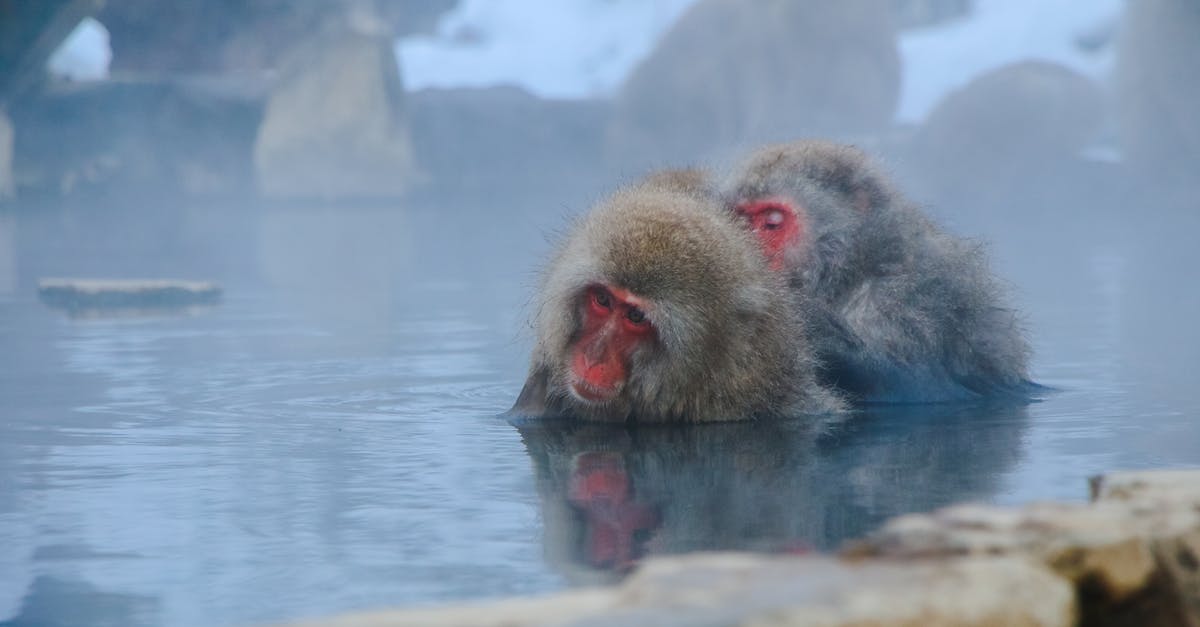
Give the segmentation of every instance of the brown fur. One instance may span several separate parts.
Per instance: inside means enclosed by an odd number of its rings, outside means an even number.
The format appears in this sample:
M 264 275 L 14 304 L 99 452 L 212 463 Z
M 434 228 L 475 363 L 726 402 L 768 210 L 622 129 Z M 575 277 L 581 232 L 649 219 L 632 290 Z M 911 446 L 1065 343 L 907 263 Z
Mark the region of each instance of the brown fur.
M 583 218 L 565 239 L 544 275 L 535 321 L 536 339 L 529 379 L 512 411 L 527 415 L 568 415 L 588 420 L 699 422 L 834 411 L 841 408 L 839 398 L 815 384 L 814 364 L 806 346 L 802 307 L 777 276 L 768 273 L 754 242 L 732 218 L 719 211 L 717 203 L 653 180 L 618 191 Z M 621 287 L 648 301 L 644 312 L 656 329 L 655 339 L 638 347 L 630 358 L 628 379 L 616 400 L 601 404 L 583 403 L 569 393 L 568 375 L 572 344 L 577 340 L 581 323 L 580 304 L 585 288 L 596 283 Z
M 646 176 L 638 185 L 660 187 L 702 197 L 711 198 L 715 196 L 716 190 L 709 172 L 700 168 L 691 167 L 685 168 L 665 169 L 653 172 Z

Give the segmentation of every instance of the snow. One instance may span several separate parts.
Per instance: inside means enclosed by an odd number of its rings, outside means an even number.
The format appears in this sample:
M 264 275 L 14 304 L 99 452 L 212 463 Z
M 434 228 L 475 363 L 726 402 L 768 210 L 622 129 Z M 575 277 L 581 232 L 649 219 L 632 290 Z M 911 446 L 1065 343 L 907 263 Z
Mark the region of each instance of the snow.
M 542 97 L 574 99 L 610 96 L 636 64 L 649 53 L 657 40 L 695 0 L 560 0 L 549 4 L 524 0 L 463 0 L 457 8 L 444 17 L 434 35 L 398 40 L 396 49 L 406 85 L 413 90 L 429 87 L 481 87 L 515 83 Z M 1090 51 L 1078 45 L 1079 40 L 1115 30 L 1125 0 L 976 0 L 973 13 L 966 18 L 901 34 L 900 47 L 904 69 L 897 121 L 917 123 L 947 94 L 985 72 L 1015 61 L 1038 59 L 1057 62 L 1102 81 L 1112 65 L 1112 45 Z M 47 63 L 51 73 L 74 80 L 99 80 L 107 77 L 111 54 L 108 32 L 100 22 L 86 17 Z
M 575 99 L 610 95 L 635 64 L 648 54 L 656 40 L 694 0 L 558 0 L 554 2 L 530 2 L 526 0 L 465 0 L 441 21 L 436 36 L 403 39 L 396 45 L 406 87 L 413 89 L 432 87 L 479 87 L 506 84 L 517 84 L 543 97 Z
M 1106 30 L 1114 31 L 1123 7 L 1123 0 L 976 0 L 973 14 L 965 19 L 904 34 L 900 41 L 904 70 L 903 86 L 897 119 L 902 122 L 918 122 L 949 92 L 963 85 L 976 76 L 1012 62 L 1035 59 L 1058 62 L 1083 74 L 1103 81 L 1112 63 L 1112 45 L 1090 53 L 1077 45 L 1078 40 Z
M 465 0 L 441 22 L 436 36 L 401 40 L 396 48 L 408 88 L 484 86 L 515 83 L 545 98 L 582 98 L 610 96 L 634 65 L 649 53 L 655 42 L 694 0 L 562 0 L 552 3 L 535 3 L 524 0 Z M 1115 29 L 1124 0 L 976 0 L 974 13 L 965 19 L 903 33 L 899 41 L 905 70 L 897 119 L 902 122 L 919 122 L 942 97 L 982 73 L 1012 62 L 1030 59 L 1054 60 L 1091 77 L 1103 78 L 1111 64 L 1111 45 L 1090 53 L 1076 44 L 1080 38 Z
M 54 75 L 77 81 L 103 80 L 107 77 L 112 56 L 108 31 L 100 22 L 90 17 L 83 19 L 52 55 L 47 62 L 47 69 Z

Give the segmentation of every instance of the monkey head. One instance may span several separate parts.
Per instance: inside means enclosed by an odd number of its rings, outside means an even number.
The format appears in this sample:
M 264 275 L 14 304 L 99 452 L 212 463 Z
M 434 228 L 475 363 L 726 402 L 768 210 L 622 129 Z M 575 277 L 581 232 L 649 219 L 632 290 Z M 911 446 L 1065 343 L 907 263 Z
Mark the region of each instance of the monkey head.
M 732 176 L 723 193 L 726 205 L 754 233 L 771 268 L 814 283 L 851 253 L 856 232 L 866 220 L 889 204 L 894 195 L 886 178 L 860 149 L 823 140 L 806 140 L 761 149 L 750 157 Z
M 811 356 L 805 348 L 801 309 L 778 275 L 767 271 L 751 235 L 712 200 L 652 181 L 620 191 L 585 216 L 569 234 L 545 273 L 535 321 L 537 335 L 530 376 L 513 411 L 526 414 L 562 413 L 586 419 L 613 421 L 704 421 L 743 418 L 764 414 L 824 411 L 840 406 L 830 393 L 813 387 Z

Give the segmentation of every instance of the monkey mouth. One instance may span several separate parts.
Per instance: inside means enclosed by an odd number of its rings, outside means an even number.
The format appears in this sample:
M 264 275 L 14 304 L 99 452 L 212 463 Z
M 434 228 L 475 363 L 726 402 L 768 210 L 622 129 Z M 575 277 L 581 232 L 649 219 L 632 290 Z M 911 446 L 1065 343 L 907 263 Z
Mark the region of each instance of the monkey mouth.
M 603 387 L 595 385 L 581 379 L 573 379 L 569 386 L 571 392 L 577 399 L 589 404 L 599 404 L 608 402 L 616 398 L 620 391 L 620 386 Z

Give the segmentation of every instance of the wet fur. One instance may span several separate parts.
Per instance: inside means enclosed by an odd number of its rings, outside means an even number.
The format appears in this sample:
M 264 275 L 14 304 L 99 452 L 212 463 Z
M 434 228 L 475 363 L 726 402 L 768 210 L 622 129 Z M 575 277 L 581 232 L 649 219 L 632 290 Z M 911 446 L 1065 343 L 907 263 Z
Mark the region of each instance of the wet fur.
M 810 300 L 813 345 L 822 363 L 821 380 L 864 402 L 920 402 L 965 400 L 1027 391 L 1036 387 L 1028 381 L 1029 349 L 1015 311 L 1008 305 L 1002 284 L 992 274 L 981 246 L 944 233 L 898 192 L 863 152 L 851 147 L 823 141 L 804 141 L 758 151 L 723 189 L 729 208 L 742 200 L 783 195 L 799 202 L 807 213 L 805 242 L 786 259 L 791 285 Z
M 767 272 L 754 240 L 710 198 L 666 180 L 650 180 L 617 192 L 586 215 L 567 235 L 544 274 L 535 316 L 536 340 L 529 377 L 512 412 L 524 415 L 566 415 L 589 420 L 659 422 L 700 422 L 835 411 L 843 407 L 839 397 L 816 384 L 815 363 L 805 343 L 804 309 L 779 276 Z M 616 400 L 598 405 L 581 402 L 569 393 L 570 348 L 578 338 L 581 324 L 580 303 L 586 287 L 596 283 L 620 286 L 649 301 L 644 311 L 656 330 L 655 340 L 644 343 L 631 355 L 628 379 Z

